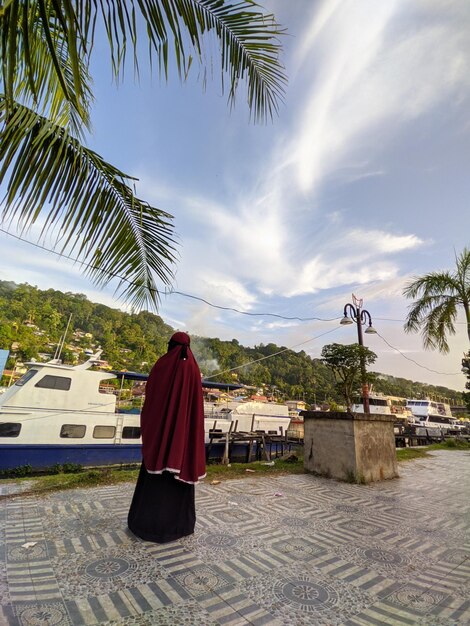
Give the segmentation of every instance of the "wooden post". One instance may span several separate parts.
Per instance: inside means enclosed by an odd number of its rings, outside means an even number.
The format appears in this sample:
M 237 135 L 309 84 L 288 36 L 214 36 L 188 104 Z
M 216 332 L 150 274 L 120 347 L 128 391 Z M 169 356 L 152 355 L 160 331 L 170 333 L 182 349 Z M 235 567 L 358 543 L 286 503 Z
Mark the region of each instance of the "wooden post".
M 246 462 L 249 463 L 251 459 L 252 453 L 253 441 L 254 440 L 250 437 L 248 446 Z
M 263 448 L 264 454 L 266 461 L 271 461 L 271 457 L 269 452 L 266 446 L 266 442 L 264 434 L 262 434 L 261 437 Z
M 229 447 L 230 429 L 226 434 L 225 441 L 225 445 L 224 452 L 222 460 L 222 464 L 227 465 L 228 465 L 229 461 Z

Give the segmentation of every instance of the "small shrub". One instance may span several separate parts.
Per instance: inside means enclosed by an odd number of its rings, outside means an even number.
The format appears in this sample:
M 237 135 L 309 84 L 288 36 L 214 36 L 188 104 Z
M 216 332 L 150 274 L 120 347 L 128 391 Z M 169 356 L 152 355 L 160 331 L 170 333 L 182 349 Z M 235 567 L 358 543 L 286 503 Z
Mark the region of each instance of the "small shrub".
M 102 476 L 102 472 L 98 470 L 90 470 L 86 473 L 86 477 L 90 479 L 96 479 L 101 477 Z
M 81 472 L 83 468 L 82 465 L 74 463 L 67 463 L 63 464 L 62 469 L 63 473 L 77 473 Z
M 28 465 L 19 466 L 15 468 L 4 470 L 0 473 L 0 476 L 6 478 L 18 478 L 27 476 L 32 474 L 33 469 L 31 465 L 27 464 Z

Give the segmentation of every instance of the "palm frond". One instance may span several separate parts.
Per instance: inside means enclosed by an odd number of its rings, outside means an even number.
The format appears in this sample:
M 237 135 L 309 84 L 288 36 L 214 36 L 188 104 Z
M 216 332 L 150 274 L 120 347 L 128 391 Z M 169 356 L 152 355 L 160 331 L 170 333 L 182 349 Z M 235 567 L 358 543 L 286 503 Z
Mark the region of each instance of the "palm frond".
M 456 265 L 457 269 L 456 274 L 456 278 L 460 285 L 460 289 L 465 296 L 469 303 L 470 301 L 470 249 L 464 248 L 462 252 L 456 259 Z
M 455 325 L 459 308 L 462 304 L 466 311 L 468 307 L 470 286 L 470 253 L 469 260 L 465 262 L 465 255 L 462 255 L 463 263 L 459 266 L 459 258 L 457 264 L 457 273 L 445 272 L 433 272 L 413 279 L 405 288 L 403 292 L 405 297 L 415 299 L 414 303 L 410 306 L 404 328 L 406 332 L 416 332 L 421 330 L 423 344 L 426 349 L 436 349 L 444 353 L 449 353 L 448 335 L 455 335 Z M 470 330 L 470 321 L 468 321 Z
M 224 85 L 224 76 L 229 76 L 229 101 L 232 105 L 240 82 L 246 80 L 248 104 L 256 121 L 273 115 L 283 97 L 286 83 L 286 77 L 279 60 L 281 46 L 278 39 L 283 33 L 273 15 L 263 13 L 258 5 L 250 0 L 231 2 L 219 0 L 100 0 L 100 16 L 108 36 L 114 70 L 118 77 L 126 58 L 128 38 L 131 40 L 135 62 L 137 66 L 137 43 L 139 35 L 135 13 L 137 8 L 145 22 L 151 53 L 156 54 L 161 72 L 167 75 L 169 60 L 169 44 L 173 46 L 176 65 L 181 78 L 186 76 L 193 60 L 193 53 L 203 63 L 203 38 L 209 33 L 214 34 L 220 44 L 222 88 Z M 93 15 L 94 0 L 81 0 L 81 14 L 88 16 Z M 82 32 L 91 31 L 97 19 L 96 15 L 82 24 Z
M 0 15 L 2 68 L 1 78 L 7 106 L 13 106 L 15 102 L 20 102 L 46 116 L 59 125 L 68 126 L 79 136 L 83 133 L 83 128 L 89 128 L 89 108 L 92 100 L 91 81 L 88 71 L 88 62 L 83 43 L 77 32 L 77 19 L 68 2 L 36 0 L 12 0 Z
M 5 99 L 0 97 L 0 184 L 5 183 L 7 188 L 2 217 L 3 221 L 15 222 L 23 230 L 32 226 L 40 217 L 44 222 L 42 233 L 54 233 L 64 250 L 75 252 L 95 284 L 104 285 L 117 276 L 119 294 L 140 307 L 146 304 L 157 306 L 159 296 L 155 278 L 170 285 L 175 254 L 172 219 L 170 215 L 137 198 L 129 185 L 130 177 L 104 161 L 99 155 L 83 146 L 63 128 L 40 116 L 25 106 L 17 104 L 13 110 L 6 106 Z
M 439 296 L 444 297 L 447 295 L 451 296 L 455 295 L 458 290 L 458 286 L 453 275 L 449 272 L 433 272 L 422 276 L 414 278 L 406 286 L 403 292 L 405 297 L 414 298 L 421 295 L 426 296 Z
M 426 349 L 436 349 L 444 353 L 449 353 L 449 346 L 447 336 L 455 334 L 455 323 L 457 316 L 457 304 L 455 299 L 448 299 L 429 310 L 427 315 L 422 321 L 422 332 L 423 344 Z

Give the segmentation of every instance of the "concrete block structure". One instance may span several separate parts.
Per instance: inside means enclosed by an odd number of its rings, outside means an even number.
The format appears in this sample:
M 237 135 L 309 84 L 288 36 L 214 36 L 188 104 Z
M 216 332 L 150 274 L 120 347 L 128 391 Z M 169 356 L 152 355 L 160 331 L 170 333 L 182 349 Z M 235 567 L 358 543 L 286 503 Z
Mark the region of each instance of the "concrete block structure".
M 389 415 L 374 414 L 370 415 L 355 413 L 305 411 L 301 413 L 304 418 L 304 466 L 307 471 L 323 476 L 359 483 L 368 483 L 397 477 L 398 473 L 394 431 L 394 417 Z

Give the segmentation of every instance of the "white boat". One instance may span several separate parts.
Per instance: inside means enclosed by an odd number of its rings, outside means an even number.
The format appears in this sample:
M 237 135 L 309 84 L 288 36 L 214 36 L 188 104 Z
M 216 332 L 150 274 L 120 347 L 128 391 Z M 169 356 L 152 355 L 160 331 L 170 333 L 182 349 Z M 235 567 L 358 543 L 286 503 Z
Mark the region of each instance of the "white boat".
M 98 352 L 85 363 L 75 366 L 64 365 L 54 360 L 44 363 L 28 363 L 29 370 L 0 396 L 0 471 L 26 465 L 38 468 L 75 463 L 83 466 L 138 462 L 141 458 L 140 417 L 138 410 L 127 412 L 118 410 L 116 397 L 106 386 L 107 381 L 117 377 L 116 373 L 90 370 L 99 357 Z M 256 407 L 251 403 L 246 403 L 214 419 L 212 415 L 205 419 L 206 444 L 209 440 L 209 431 L 215 427 L 223 432 L 230 430 L 271 430 L 281 434 L 288 428 L 289 416 L 265 414 L 267 409 Z M 145 380 L 146 376 L 140 374 L 140 380 Z
M 369 409 L 371 414 L 381 414 L 390 415 L 392 414 L 391 407 L 391 401 L 385 396 L 373 394 L 369 394 Z M 363 398 L 360 398 L 359 402 L 353 404 L 351 408 L 353 413 L 364 413 Z
M 410 410 L 404 405 L 402 400 L 393 396 L 387 396 L 380 394 L 369 394 L 369 409 L 371 414 L 393 415 L 396 419 L 396 423 L 404 423 L 408 424 L 413 422 L 413 416 Z M 352 405 L 352 412 L 359 413 L 364 413 L 363 398 L 361 398 L 360 401 Z
M 452 430 L 462 428 L 457 419 L 453 417 L 450 408 L 449 404 L 434 401 L 427 399 L 407 399 L 406 406 L 412 413 L 414 418 L 415 423 L 425 427 L 435 428 L 439 428 L 443 430 Z
M 208 424 L 211 431 L 218 431 L 225 433 L 229 431 L 234 432 L 261 432 L 273 434 L 285 434 L 289 426 L 291 419 L 287 405 L 250 401 L 246 402 L 231 402 L 227 403 L 223 406 L 217 407 L 205 408 L 206 432 Z

